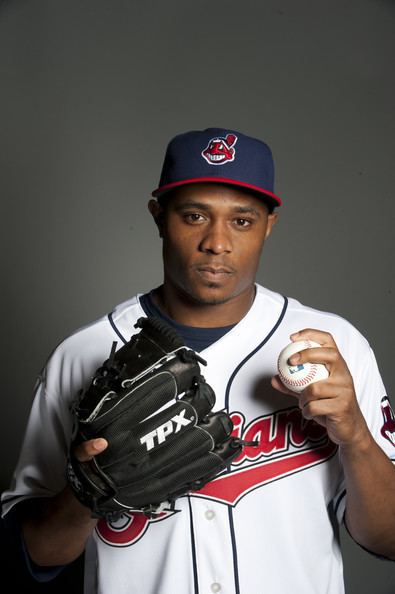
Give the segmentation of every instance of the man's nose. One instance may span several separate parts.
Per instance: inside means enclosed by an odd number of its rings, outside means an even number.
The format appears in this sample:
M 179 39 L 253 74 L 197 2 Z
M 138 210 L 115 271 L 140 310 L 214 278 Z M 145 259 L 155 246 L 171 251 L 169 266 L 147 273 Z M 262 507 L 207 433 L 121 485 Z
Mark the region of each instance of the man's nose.
M 230 231 L 224 223 L 219 221 L 214 223 L 214 222 L 208 227 L 201 241 L 200 246 L 201 251 L 219 254 L 226 252 L 229 253 L 232 251 L 232 243 Z

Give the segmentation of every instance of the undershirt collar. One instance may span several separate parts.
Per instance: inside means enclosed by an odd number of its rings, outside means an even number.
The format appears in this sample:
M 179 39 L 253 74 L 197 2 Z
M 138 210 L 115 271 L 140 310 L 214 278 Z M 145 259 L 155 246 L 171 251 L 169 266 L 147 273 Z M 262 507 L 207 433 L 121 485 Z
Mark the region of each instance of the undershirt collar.
M 140 302 L 143 309 L 147 316 L 153 316 L 161 318 L 175 329 L 184 341 L 185 345 L 197 352 L 201 351 L 208 347 L 219 339 L 235 326 L 235 324 L 222 327 L 211 328 L 201 328 L 184 325 L 177 322 L 165 315 L 155 303 L 153 299 L 153 291 L 140 296 Z

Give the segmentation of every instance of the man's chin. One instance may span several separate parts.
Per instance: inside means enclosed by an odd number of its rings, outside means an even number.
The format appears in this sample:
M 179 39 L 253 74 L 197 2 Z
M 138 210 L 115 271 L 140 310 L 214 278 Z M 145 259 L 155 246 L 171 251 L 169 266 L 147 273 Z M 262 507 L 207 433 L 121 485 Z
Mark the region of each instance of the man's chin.
M 210 306 L 219 305 L 227 303 L 231 299 L 229 298 L 221 298 L 217 297 L 219 298 L 206 298 L 196 299 L 195 302 L 199 305 Z
M 208 290 L 203 292 L 197 292 L 191 296 L 196 304 L 204 306 L 215 305 L 219 305 L 224 304 L 232 300 L 233 295 L 228 293 L 224 293 L 223 291 L 219 291 L 217 287 L 208 287 Z

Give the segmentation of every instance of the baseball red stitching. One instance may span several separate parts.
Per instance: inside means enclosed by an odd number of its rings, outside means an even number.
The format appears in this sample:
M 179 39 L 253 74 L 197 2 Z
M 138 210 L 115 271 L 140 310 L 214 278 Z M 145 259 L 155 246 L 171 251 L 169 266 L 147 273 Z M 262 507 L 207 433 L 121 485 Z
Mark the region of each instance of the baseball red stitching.
M 280 378 L 282 378 L 286 384 L 290 385 L 299 386 L 303 386 L 315 377 L 317 370 L 317 364 L 310 363 L 311 367 L 309 372 L 308 375 L 303 378 L 298 380 L 284 376 L 282 372 L 281 371 L 279 372 Z
M 302 379 L 295 379 L 288 377 L 284 376 L 280 369 L 279 374 L 281 379 L 283 380 L 286 385 L 291 386 L 303 386 L 307 384 L 312 380 L 313 380 L 317 372 L 318 365 L 314 363 L 309 363 L 310 367 L 309 374 Z M 305 340 L 305 343 L 308 348 L 311 348 L 311 343 L 309 340 Z

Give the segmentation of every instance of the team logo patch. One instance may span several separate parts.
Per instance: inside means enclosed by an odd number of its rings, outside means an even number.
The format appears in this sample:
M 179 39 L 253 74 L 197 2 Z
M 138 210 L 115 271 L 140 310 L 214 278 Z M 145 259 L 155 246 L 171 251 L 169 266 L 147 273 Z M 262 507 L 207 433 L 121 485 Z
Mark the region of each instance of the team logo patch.
M 391 407 L 389 400 L 387 396 L 384 396 L 381 401 L 381 406 L 384 422 L 382 426 L 381 431 L 382 436 L 390 442 L 395 448 L 395 416 L 394 412 Z
M 210 165 L 222 165 L 226 163 L 234 161 L 236 152 L 234 146 L 237 141 L 237 136 L 233 134 L 227 134 L 226 137 L 215 137 L 210 140 L 206 148 L 202 152 L 201 154 Z

